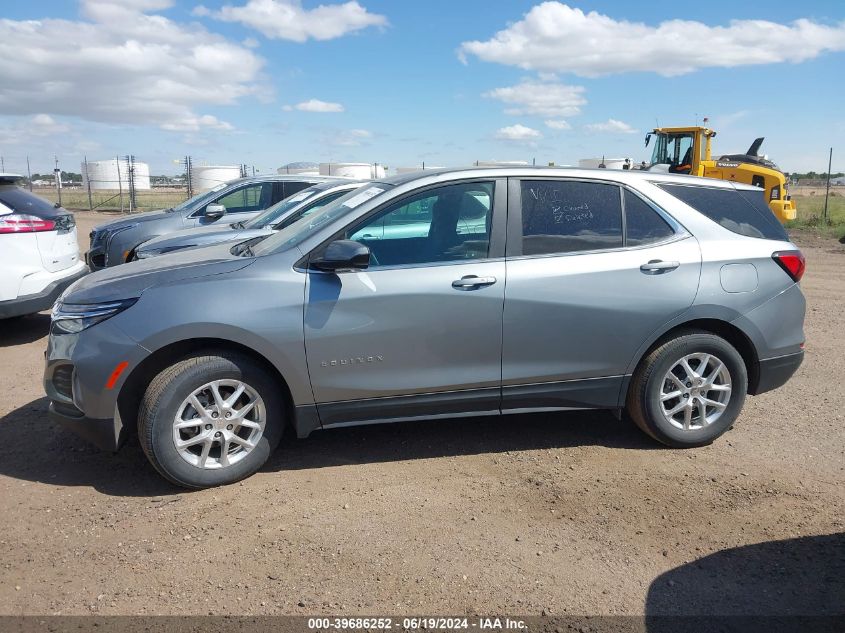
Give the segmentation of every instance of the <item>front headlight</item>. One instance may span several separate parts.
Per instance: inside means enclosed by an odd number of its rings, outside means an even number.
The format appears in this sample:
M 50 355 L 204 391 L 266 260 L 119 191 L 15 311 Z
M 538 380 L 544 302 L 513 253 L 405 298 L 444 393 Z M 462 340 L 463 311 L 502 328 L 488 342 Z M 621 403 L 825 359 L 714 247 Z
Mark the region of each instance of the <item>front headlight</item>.
M 73 304 L 57 301 L 53 308 L 51 316 L 51 331 L 58 333 L 78 333 L 123 311 L 135 303 L 137 298 L 96 304 Z

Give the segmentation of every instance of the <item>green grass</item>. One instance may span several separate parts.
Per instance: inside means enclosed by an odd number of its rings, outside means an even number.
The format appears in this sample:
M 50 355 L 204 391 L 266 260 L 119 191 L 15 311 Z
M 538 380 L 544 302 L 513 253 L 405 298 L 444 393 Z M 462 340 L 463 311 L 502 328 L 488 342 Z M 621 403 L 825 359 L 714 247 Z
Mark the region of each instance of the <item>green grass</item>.
M 793 196 L 797 211 L 797 219 L 786 223 L 786 228 L 804 229 L 839 238 L 845 237 L 845 197 L 838 193 L 828 199 L 828 214 L 829 220 L 826 224 L 822 218 L 824 207 L 824 195 L 806 196 Z
M 145 211 L 172 207 L 187 199 L 187 192 L 183 191 L 140 191 L 136 193 L 137 211 Z M 63 207 L 70 210 L 89 210 L 89 202 L 87 190 L 81 188 L 77 189 L 63 189 L 61 199 Z M 94 210 L 103 211 L 121 210 L 121 200 L 118 192 L 104 191 L 93 191 L 92 196 Z M 34 189 L 34 193 L 55 203 L 59 200 L 55 189 Z M 123 210 L 128 212 L 129 208 L 128 194 L 123 192 Z

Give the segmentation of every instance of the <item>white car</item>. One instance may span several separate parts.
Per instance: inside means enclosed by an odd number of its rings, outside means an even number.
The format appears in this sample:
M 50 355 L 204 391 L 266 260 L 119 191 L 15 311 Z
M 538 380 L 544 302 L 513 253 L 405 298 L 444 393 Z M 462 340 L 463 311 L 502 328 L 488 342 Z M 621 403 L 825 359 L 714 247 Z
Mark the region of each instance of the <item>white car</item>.
M 80 255 L 74 216 L 70 212 L 16 185 L 23 176 L 0 173 L 0 319 L 35 313 L 51 308 L 57 297 L 72 283 L 87 273 L 88 269 Z

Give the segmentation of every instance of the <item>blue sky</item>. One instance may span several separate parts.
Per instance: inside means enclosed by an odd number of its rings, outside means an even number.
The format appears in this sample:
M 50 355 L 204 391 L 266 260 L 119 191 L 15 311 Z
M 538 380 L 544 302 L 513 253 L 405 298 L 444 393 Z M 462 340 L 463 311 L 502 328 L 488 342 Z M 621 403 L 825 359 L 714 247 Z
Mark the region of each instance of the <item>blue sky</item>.
M 763 151 L 787 170 L 826 170 L 827 147 L 834 146 L 834 170 L 845 170 L 845 86 L 845 4 L 840 1 L 759 3 L 595 2 L 484 2 L 475 0 L 408 2 L 323 0 L 324 10 L 308 0 L 84 0 L 5 4 L 0 33 L 0 149 L 7 171 L 23 171 L 29 154 L 34 171 L 50 170 L 55 153 L 64 169 L 76 171 L 83 154 L 92 160 L 130 153 L 151 164 L 154 173 L 176 173 L 173 160 L 190 153 L 198 163 L 248 163 L 264 173 L 293 160 L 377 162 L 393 167 L 426 164 L 453 166 L 494 159 L 576 164 L 579 158 L 607 155 L 646 159 L 642 136 L 655 125 L 689 125 L 707 115 L 718 134 L 714 146 L 718 153 L 743 152 L 756 136 L 766 136 Z

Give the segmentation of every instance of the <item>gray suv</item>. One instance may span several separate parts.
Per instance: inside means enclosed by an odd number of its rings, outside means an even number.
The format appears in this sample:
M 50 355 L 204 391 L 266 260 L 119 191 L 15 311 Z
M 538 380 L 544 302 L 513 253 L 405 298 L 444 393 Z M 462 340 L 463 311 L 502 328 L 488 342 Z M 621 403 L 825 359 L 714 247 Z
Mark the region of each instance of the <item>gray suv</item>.
M 270 175 L 237 179 L 219 185 L 207 192 L 197 195 L 170 209 L 134 214 L 96 227 L 90 234 L 90 248 L 86 255 L 86 261 L 91 271 L 122 264 L 133 259 L 135 250 L 139 244 L 157 236 L 188 228 L 207 226 L 216 223 L 223 224 L 249 220 L 272 205 L 320 182 L 345 180 L 337 177 L 309 176 Z
M 105 448 L 115 451 L 134 428 L 151 463 L 164 477 L 181 486 L 198 488 L 234 482 L 259 470 L 290 425 L 301 438 L 318 429 L 373 422 L 582 409 L 624 410 L 645 433 L 671 447 L 695 447 L 710 443 L 735 424 L 746 397 L 782 386 L 803 362 L 805 301 L 799 286 L 805 261 L 771 212 L 760 189 L 710 179 L 625 171 L 523 168 L 473 169 L 407 174 L 365 185 L 263 240 L 182 251 L 95 273 L 75 283 L 54 306 L 44 379 L 52 418 Z

